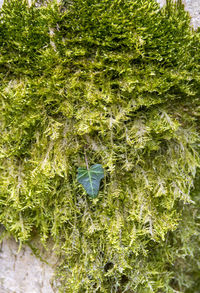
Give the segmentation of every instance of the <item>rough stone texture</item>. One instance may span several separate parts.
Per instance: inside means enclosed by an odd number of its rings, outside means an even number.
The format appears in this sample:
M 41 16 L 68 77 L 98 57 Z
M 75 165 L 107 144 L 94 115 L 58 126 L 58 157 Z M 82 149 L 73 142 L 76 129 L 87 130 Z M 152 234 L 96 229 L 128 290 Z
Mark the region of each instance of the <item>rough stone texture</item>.
M 52 281 L 51 280 L 53 276 L 54 271 L 53 267 L 55 263 L 55 256 L 49 255 L 44 258 L 48 260 L 48 264 L 43 262 L 37 257 L 33 253 L 29 246 L 22 246 L 21 250 L 18 253 L 19 246 L 14 239 L 9 238 L 5 238 L 0 246 L 0 293 L 54 293 L 57 291 L 53 287 Z
M 190 13 L 191 17 L 191 24 L 196 30 L 200 25 L 200 0 L 183 0 L 183 2 L 185 5 L 186 10 Z M 162 7 L 166 2 L 166 0 L 157 0 L 157 2 L 161 4 Z

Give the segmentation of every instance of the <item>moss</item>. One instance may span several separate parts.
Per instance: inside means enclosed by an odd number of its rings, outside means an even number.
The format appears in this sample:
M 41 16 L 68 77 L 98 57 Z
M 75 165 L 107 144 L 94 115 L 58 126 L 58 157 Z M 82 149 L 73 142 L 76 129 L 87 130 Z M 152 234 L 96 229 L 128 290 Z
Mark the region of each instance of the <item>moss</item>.
M 192 31 L 189 24 L 190 19 L 181 3 L 174 4 L 169 1 L 167 7 L 161 10 L 155 0 L 112 0 L 76 0 L 59 3 L 53 1 L 29 6 L 25 0 L 11 1 L 6 0 L 1 11 L 0 32 L 1 53 L 0 58 L 0 120 L 2 131 L 0 142 L 0 221 L 11 234 L 23 244 L 30 240 L 36 229 L 43 244 L 52 237 L 57 251 L 62 257 L 62 262 L 57 270 L 57 278 L 60 282 L 59 292 L 149 292 L 194 292 L 195 282 L 199 282 L 199 270 L 194 247 L 198 247 L 198 237 L 188 243 L 186 239 L 192 239 L 192 232 L 198 231 L 197 208 L 193 203 L 199 198 L 191 196 L 199 160 L 199 49 L 199 32 Z M 76 179 L 78 166 L 85 166 L 84 155 L 86 151 L 89 164 L 102 164 L 106 174 L 98 196 L 95 200 L 90 199 Z

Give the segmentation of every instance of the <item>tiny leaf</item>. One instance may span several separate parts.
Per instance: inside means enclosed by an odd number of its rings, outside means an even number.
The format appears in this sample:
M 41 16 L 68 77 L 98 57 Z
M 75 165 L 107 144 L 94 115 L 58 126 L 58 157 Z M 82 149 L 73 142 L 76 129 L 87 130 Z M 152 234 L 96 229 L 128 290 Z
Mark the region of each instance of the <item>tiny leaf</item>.
M 93 198 L 97 197 L 99 190 L 101 178 L 102 180 L 104 177 L 104 170 L 101 164 L 95 164 L 90 167 L 90 169 L 88 169 L 80 167 L 78 169 L 78 174 L 77 179 L 80 184 L 82 184 L 88 195 L 92 197 Z

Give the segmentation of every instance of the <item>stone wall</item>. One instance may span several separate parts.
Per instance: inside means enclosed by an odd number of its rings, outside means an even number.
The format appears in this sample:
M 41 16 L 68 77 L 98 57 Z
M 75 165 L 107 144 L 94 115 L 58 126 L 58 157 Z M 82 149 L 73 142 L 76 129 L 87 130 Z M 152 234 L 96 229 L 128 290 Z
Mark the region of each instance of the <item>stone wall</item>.
M 48 261 L 48 263 L 43 261 L 38 257 L 36 257 L 29 245 L 23 245 L 19 252 L 19 244 L 15 242 L 15 240 L 11 238 L 5 238 L 0 245 L 0 293 L 55 293 L 56 291 L 54 288 L 52 280 L 54 272 L 54 268 L 56 264 L 56 258 L 52 251 L 47 252 L 40 246 L 40 255 L 42 255 L 42 258 Z M 31 244 L 35 247 L 35 242 Z M 0 233 L 2 233 L 2 229 Z

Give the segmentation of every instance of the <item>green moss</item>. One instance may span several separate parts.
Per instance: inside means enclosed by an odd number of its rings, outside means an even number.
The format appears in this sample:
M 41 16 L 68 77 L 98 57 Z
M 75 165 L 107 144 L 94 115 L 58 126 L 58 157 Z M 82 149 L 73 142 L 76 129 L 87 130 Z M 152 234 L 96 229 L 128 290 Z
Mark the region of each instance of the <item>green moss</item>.
M 190 19 L 181 3 L 173 4 L 169 1 L 167 8 L 160 10 L 155 0 L 112 0 L 80 0 L 66 1 L 62 5 L 53 1 L 29 7 L 26 1 L 7 1 L 1 10 L 0 23 L 0 122 L 2 130 L 0 141 L 0 221 L 11 234 L 23 243 L 29 241 L 36 229 L 44 246 L 48 238 L 53 238 L 55 246 L 63 261 L 58 268 L 57 275 L 61 283 L 60 292 L 135 292 L 139 293 L 196 292 L 195 283 L 199 282 L 199 268 L 196 259 L 199 238 L 191 236 L 198 231 L 197 214 L 198 197 L 190 197 L 199 164 L 199 91 L 200 87 L 199 62 L 199 32 L 193 32 L 189 25 Z M 76 178 L 78 166 L 85 167 L 85 150 L 90 164 L 103 164 L 105 176 L 97 199 L 90 199 Z

